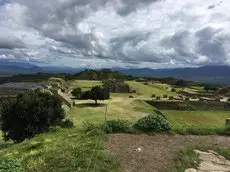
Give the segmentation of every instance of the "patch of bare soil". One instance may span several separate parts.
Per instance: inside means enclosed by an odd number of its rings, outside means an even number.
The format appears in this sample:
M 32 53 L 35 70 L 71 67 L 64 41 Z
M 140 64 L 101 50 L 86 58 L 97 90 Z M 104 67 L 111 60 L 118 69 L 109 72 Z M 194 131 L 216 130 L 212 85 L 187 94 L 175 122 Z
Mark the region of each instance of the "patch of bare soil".
M 163 134 L 155 135 L 149 135 L 143 134 L 139 135 L 129 134 L 110 134 L 108 136 L 107 151 L 109 154 L 117 156 L 120 160 L 120 167 L 121 171 L 126 172 L 163 172 L 168 171 L 173 162 L 173 158 L 177 152 L 188 144 L 196 145 L 200 144 L 210 146 L 229 147 L 230 143 L 230 137 L 220 136 L 214 135 L 210 136 L 178 135 L 172 136 L 174 135 L 161 135 Z

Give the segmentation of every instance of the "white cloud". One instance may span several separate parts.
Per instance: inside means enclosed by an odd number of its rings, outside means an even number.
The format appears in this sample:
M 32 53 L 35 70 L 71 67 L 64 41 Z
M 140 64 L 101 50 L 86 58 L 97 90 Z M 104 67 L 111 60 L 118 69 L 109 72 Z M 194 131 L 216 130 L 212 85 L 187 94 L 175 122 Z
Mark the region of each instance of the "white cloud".
M 229 64 L 230 58 L 230 15 L 228 12 L 230 6 L 230 2 L 222 0 L 223 1 L 209 0 L 204 1 L 196 0 L 145 0 L 141 1 L 137 0 L 64 0 L 49 0 L 45 1 L 37 0 L 19 0 L 6 3 L 0 7 L 0 58 L 15 57 L 15 58 L 36 60 L 53 64 L 62 64 L 66 61 L 65 65 L 80 66 L 91 66 L 150 67 L 175 67 L 199 65 L 212 64 Z M 67 61 L 74 61 L 78 63 L 70 63 Z M 5 33 L 9 35 L 6 40 Z

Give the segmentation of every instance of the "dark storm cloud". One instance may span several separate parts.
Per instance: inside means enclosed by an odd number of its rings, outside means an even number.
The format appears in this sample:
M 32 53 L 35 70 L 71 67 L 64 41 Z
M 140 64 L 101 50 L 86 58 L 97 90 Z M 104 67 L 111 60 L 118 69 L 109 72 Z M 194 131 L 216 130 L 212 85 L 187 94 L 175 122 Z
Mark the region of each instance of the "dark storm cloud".
M 139 66 L 149 64 L 155 67 L 185 65 L 189 65 L 230 63 L 230 32 L 228 28 L 230 27 L 228 7 L 230 3 L 226 1 L 221 1 L 217 2 L 214 0 L 203 1 L 197 0 L 130 0 L 49 0 L 45 1 L 37 0 L 17 0 L 10 3 L 4 3 L 4 6 L 0 6 L 0 32 L 3 33 L 7 32 L 11 35 L 7 37 L 0 36 L 0 58 L 15 57 L 39 60 L 45 62 L 59 61 L 63 63 L 65 58 L 76 58 L 80 61 L 91 63 L 95 66 L 94 62 L 99 62 L 105 65 L 113 61 L 119 61 L 119 64 L 127 64 Z M 0 0 L 0 4 L 3 4 L 2 0 Z
M 23 42 L 23 41 L 16 37 L 9 35 L 3 35 L 6 33 L 0 33 L 0 49 L 11 49 L 20 48 L 24 48 L 25 46 Z

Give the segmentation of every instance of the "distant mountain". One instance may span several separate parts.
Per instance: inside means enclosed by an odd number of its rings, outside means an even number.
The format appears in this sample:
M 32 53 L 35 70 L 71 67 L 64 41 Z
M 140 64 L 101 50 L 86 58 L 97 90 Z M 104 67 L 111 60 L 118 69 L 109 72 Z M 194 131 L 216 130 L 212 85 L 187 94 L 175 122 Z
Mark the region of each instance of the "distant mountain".
M 28 62 L 20 61 L 4 60 L 0 59 L 0 77 L 3 76 L 10 76 L 18 74 L 32 74 L 40 72 L 53 73 L 75 73 L 79 72 L 84 69 L 66 67 L 62 67 L 48 66 L 42 67 L 44 66 L 38 66 Z
M 164 69 L 153 69 L 145 68 L 137 69 L 112 68 L 111 70 L 120 72 L 126 75 L 131 75 L 139 77 L 153 77 L 158 78 L 167 77 L 171 77 L 179 79 L 183 79 L 202 82 L 211 83 L 226 84 L 230 84 L 230 66 L 219 65 L 221 66 L 206 66 L 195 68 L 186 68 Z M 22 61 L 18 61 L 2 60 L 0 58 L 0 76 L 9 76 L 19 74 L 32 74 L 40 72 L 45 73 L 67 73 L 74 74 L 84 70 L 85 69 L 79 68 L 64 67 L 46 66 L 38 66 L 31 63 Z
M 119 69 L 119 71 L 127 75 L 132 75 L 140 77 L 154 77 L 158 78 L 167 77 L 171 77 L 175 78 L 182 79 L 197 81 L 209 83 L 230 84 L 230 66 L 223 66 L 219 65 L 221 66 L 206 66 L 195 68 L 185 68 L 165 69 L 151 69 L 147 68 L 135 69 Z
M 0 59 L 0 76 L 8 76 L 18 74 L 32 73 L 36 73 L 42 70 L 41 68 L 37 66 L 30 63 L 18 61 L 14 61 L 4 60 Z

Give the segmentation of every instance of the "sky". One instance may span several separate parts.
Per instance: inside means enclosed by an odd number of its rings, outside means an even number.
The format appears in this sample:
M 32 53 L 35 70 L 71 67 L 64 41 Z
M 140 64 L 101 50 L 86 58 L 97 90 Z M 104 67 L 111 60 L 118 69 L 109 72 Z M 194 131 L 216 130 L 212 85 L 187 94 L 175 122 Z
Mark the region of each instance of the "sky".
M 144 67 L 155 68 L 165 68 L 186 67 L 208 65 L 230 65 L 230 0 L 0 0 L 0 59 L 15 61 L 26 61 L 42 65 L 81 67 L 99 68 L 112 67 L 140 68 Z

